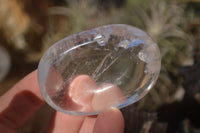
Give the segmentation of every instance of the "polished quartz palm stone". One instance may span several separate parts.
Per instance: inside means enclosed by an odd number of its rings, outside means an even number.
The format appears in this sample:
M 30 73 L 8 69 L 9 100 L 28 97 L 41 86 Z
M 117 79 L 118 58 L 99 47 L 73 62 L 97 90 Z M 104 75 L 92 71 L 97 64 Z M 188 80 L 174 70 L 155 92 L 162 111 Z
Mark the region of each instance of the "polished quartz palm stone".
M 159 50 L 155 42 L 143 31 L 137 28 L 128 25 L 120 24 L 113 24 L 100 27 L 78 33 L 65 38 L 51 46 L 43 56 L 40 61 L 38 69 L 38 79 L 39 85 L 42 95 L 48 104 L 57 110 L 67 114 L 76 115 L 94 115 L 105 109 L 112 107 L 122 108 L 131 104 L 137 101 L 147 94 L 154 84 L 159 74 L 161 63 Z

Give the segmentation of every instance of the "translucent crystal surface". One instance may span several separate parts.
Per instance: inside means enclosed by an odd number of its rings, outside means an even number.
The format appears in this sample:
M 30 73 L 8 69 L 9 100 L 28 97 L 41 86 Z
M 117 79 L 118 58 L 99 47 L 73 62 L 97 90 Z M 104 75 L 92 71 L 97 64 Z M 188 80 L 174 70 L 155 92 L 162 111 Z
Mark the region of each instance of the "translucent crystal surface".
M 129 105 L 139 100 L 150 90 L 157 79 L 160 69 L 161 64 L 160 61 L 160 53 L 158 48 L 154 41 L 143 31 L 134 27 L 122 24 L 114 24 L 100 27 L 78 33 L 68 37 L 56 43 L 51 47 L 47 51 L 43 56 L 40 61 L 38 69 L 38 79 L 41 92 L 47 103 L 55 109 L 64 113 L 74 115 L 92 115 L 97 114 L 101 111 L 111 107 L 121 108 Z

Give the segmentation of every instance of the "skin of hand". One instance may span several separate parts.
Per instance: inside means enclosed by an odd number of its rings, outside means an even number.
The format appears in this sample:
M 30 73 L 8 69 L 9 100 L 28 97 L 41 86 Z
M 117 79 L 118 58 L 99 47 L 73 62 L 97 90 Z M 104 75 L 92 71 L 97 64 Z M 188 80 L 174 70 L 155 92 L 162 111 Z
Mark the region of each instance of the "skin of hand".
M 38 84 L 37 79 L 37 70 L 28 75 L 23 79 L 15 85 L 7 92 L 2 96 L 0 98 L 0 131 L 4 133 L 9 133 L 16 132 L 18 128 L 20 128 L 26 121 L 30 117 L 42 106 L 46 103 L 40 93 Z M 94 116 L 75 116 L 64 114 L 56 110 L 49 123 L 43 132 L 52 133 L 109 133 L 123 133 L 124 127 L 124 120 L 122 114 L 118 109 L 114 108 L 110 108 L 110 109 L 103 111 L 98 115 Z

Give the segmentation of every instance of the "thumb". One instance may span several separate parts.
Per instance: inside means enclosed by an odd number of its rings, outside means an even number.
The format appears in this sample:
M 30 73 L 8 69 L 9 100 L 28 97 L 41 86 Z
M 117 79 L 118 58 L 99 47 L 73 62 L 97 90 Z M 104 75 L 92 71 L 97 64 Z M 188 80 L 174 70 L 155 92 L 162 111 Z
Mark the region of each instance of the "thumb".
M 116 108 L 112 108 L 108 110 L 106 110 L 104 111 L 99 114 L 95 123 L 94 130 L 93 128 L 93 133 L 123 133 L 124 127 L 124 121 L 122 113 Z

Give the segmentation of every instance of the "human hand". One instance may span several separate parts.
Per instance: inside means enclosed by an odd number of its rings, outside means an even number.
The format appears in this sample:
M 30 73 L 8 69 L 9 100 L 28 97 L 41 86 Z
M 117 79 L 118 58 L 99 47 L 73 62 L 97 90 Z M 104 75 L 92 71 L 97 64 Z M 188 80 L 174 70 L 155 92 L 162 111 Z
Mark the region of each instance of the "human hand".
M 16 132 L 18 128 L 24 124 L 26 120 L 34 114 L 34 112 L 38 110 L 45 102 L 40 93 L 37 80 L 37 71 L 34 71 L 18 83 L 5 94 L 0 98 L 0 131 L 4 133 L 9 133 Z M 121 113 L 118 109 L 113 108 L 103 111 L 99 115 L 95 116 L 77 116 L 67 115 L 57 111 L 56 110 L 49 124 L 44 132 L 53 132 L 60 133 L 64 132 L 71 133 L 122 133 L 124 128 L 124 122 L 123 117 Z

